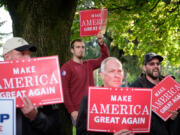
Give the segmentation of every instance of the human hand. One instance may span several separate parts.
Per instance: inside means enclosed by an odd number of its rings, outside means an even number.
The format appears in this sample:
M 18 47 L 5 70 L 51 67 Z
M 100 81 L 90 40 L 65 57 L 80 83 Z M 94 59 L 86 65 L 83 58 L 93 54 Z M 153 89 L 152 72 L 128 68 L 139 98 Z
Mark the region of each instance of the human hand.
M 113 134 L 115 135 L 134 135 L 132 132 L 126 129 L 123 129 L 117 132 Z
M 100 33 L 102 32 L 99 32 L 96 37 L 97 37 L 98 42 L 101 46 L 104 42 L 104 35 Z
M 78 112 L 79 111 L 75 111 L 71 112 L 71 115 L 75 122 L 77 120 Z
M 22 112 L 25 116 L 26 117 L 31 120 L 34 120 L 38 112 L 37 108 L 36 108 L 28 97 L 23 97 L 21 98 L 22 100 L 24 105 L 21 109 Z
M 171 120 L 175 120 L 178 114 L 178 111 L 167 110 L 169 111 L 167 112 L 170 112 L 172 114 L 170 118 Z

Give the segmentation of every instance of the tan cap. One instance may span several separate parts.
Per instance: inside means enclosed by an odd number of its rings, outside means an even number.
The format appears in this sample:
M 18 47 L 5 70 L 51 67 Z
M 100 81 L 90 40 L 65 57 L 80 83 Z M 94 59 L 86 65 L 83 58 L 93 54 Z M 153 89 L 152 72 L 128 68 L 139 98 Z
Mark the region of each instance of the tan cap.
M 22 38 L 18 37 L 14 37 L 10 39 L 6 41 L 6 42 L 3 46 L 3 55 L 9 52 L 10 51 L 15 50 L 13 49 L 20 51 L 29 50 L 33 52 L 34 52 L 38 49 L 33 45 L 31 45 L 26 41 Z

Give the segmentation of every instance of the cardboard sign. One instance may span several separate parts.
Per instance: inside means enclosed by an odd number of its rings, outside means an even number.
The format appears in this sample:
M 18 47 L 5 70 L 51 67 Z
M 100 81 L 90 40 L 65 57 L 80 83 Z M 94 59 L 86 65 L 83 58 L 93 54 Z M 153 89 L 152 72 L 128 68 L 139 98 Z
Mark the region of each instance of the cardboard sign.
M 84 10 L 80 11 L 80 34 L 81 38 L 83 36 L 90 36 L 97 35 L 100 31 L 103 35 L 105 32 L 107 20 L 107 9 L 95 9 L 91 10 Z
M 179 84 L 170 76 L 168 76 L 165 78 L 153 88 L 153 93 L 152 106 L 152 110 L 160 117 L 165 121 L 171 116 L 171 113 L 167 111 L 169 110 L 176 111 L 179 107 L 180 109 L 180 84 Z
M 87 130 L 89 131 L 104 132 L 116 132 L 122 129 L 128 129 L 133 132 L 136 133 L 143 133 L 148 132 L 150 131 L 151 111 L 152 90 L 151 89 L 129 88 L 115 88 L 95 87 L 91 87 L 89 88 L 88 99 L 88 108 L 87 113 L 88 111 L 87 124 Z
M 15 98 L 0 98 L 0 135 L 16 135 L 16 113 Z
M 30 98 L 33 103 L 37 106 L 42 105 L 46 105 L 50 104 L 61 103 L 64 101 L 63 98 L 61 82 L 59 65 L 58 56 L 53 56 L 49 57 L 42 57 L 34 58 L 26 60 L 22 60 L 8 61 L 0 62 L 0 98 L 2 97 L 3 98 L 16 97 L 16 106 L 18 107 L 22 107 L 23 105 L 21 98 L 22 97 L 26 96 Z

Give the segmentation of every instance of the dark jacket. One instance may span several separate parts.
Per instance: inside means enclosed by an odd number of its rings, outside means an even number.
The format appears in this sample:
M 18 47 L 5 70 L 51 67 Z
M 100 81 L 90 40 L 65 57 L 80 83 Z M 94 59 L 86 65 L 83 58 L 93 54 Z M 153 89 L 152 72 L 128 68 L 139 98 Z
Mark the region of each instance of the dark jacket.
M 79 112 L 77 120 L 76 127 L 77 135 L 112 135 L 111 133 L 95 132 L 91 132 L 87 131 L 87 127 L 86 129 L 87 125 L 87 107 L 88 101 L 87 103 L 88 96 L 86 96 L 82 98 L 79 110 Z
M 152 111 L 152 115 L 151 126 L 150 133 L 145 134 L 148 135 L 180 135 L 179 131 L 178 130 L 178 123 L 180 119 L 180 116 L 179 116 L 174 120 L 172 120 L 170 119 L 165 122 L 158 116 L 153 112 Z M 146 74 L 141 74 L 139 78 L 132 84 L 131 83 L 130 87 L 143 88 L 152 88 L 156 85 L 153 84 L 149 81 L 147 79 L 145 75 Z M 161 76 L 160 79 L 161 80 L 165 77 Z
M 38 113 L 35 119 L 36 120 L 30 120 L 23 115 L 20 109 L 17 109 L 16 114 L 16 135 L 60 135 L 60 129 L 61 125 L 60 120 L 60 116 L 58 107 L 55 105 L 47 105 L 49 106 L 45 106 L 38 108 Z

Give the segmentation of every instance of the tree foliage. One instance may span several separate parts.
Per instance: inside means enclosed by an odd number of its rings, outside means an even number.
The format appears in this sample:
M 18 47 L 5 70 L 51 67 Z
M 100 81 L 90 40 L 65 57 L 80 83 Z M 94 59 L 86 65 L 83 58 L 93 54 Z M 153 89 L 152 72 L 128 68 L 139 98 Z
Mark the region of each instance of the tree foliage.
M 142 71 L 141 66 L 144 54 L 150 52 L 154 52 L 162 55 L 165 59 L 163 62 L 164 67 L 163 69 L 163 73 L 166 74 L 172 73 L 173 69 L 175 68 L 179 69 L 180 65 L 180 16 L 180 0 L 112 0 L 94 0 L 90 1 L 86 0 L 79 0 L 75 16 L 71 30 L 71 39 L 80 38 L 79 23 L 79 11 L 82 10 L 104 8 L 108 8 L 108 23 L 106 32 L 105 37 L 110 39 L 109 42 L 113 41 L 111 44 L 110 50 L 111 55 L 119 58 L 123 63 L 126 74 L 126 79 L 130 82 L 134 81 L 137 77 Z M 92 42 L 94 41 L 94 37 L 83 37 L 84 40 Z M 98 51 L 95 51 L 87 54 L 93 54 L 92 56 L 94 59 L 96 55 L 94 53 Z M 94 48 L 96 50 L 99 48 Z M 90 48 L 86 50 L 91 50 Z M 178 75 L 174 74 L 178 77 L 179 79 Z M 110 43 L 107 44 L 110 45 Z
M 112 0 L 92 0 L 91 2 L 87 2 L 87 0 L 82 0 L 77 11 L 79 10 L 93 8 L 107 8 L 109 13 L 108 16 L 108 25 L 107 30 L 110 34 L 113 39 L 113 44 L 123 50 L 125 54 L 123 55 L 136 55 L 139 59 L 142 64 L 142 56 L 146 53 L 150 52 L 154 52 L 164 56 L 165 59 L 164 64 L 170 64 L 174 66 L 179 66 L 180 62 L 180 31 L 180 0 Z M 74 30 L 73 37 L 77 32 L 79 35 L 78 26 L 78 20 L 75 18 L 72 29 L 75 28 L 76 32 Z M 78 18 L 78 12 L 75 17 Z
M 3 36 L 7 35 L 7 33 L 4 33 L 0 31 L 0 42 L 2 40 Z M 2 27 L 4 25 L 5 21 L 1 21 L 1 17 L 0 20 L 0 27 Z M 2 46 L 1 42 L 0 44 L 0 48 Z

